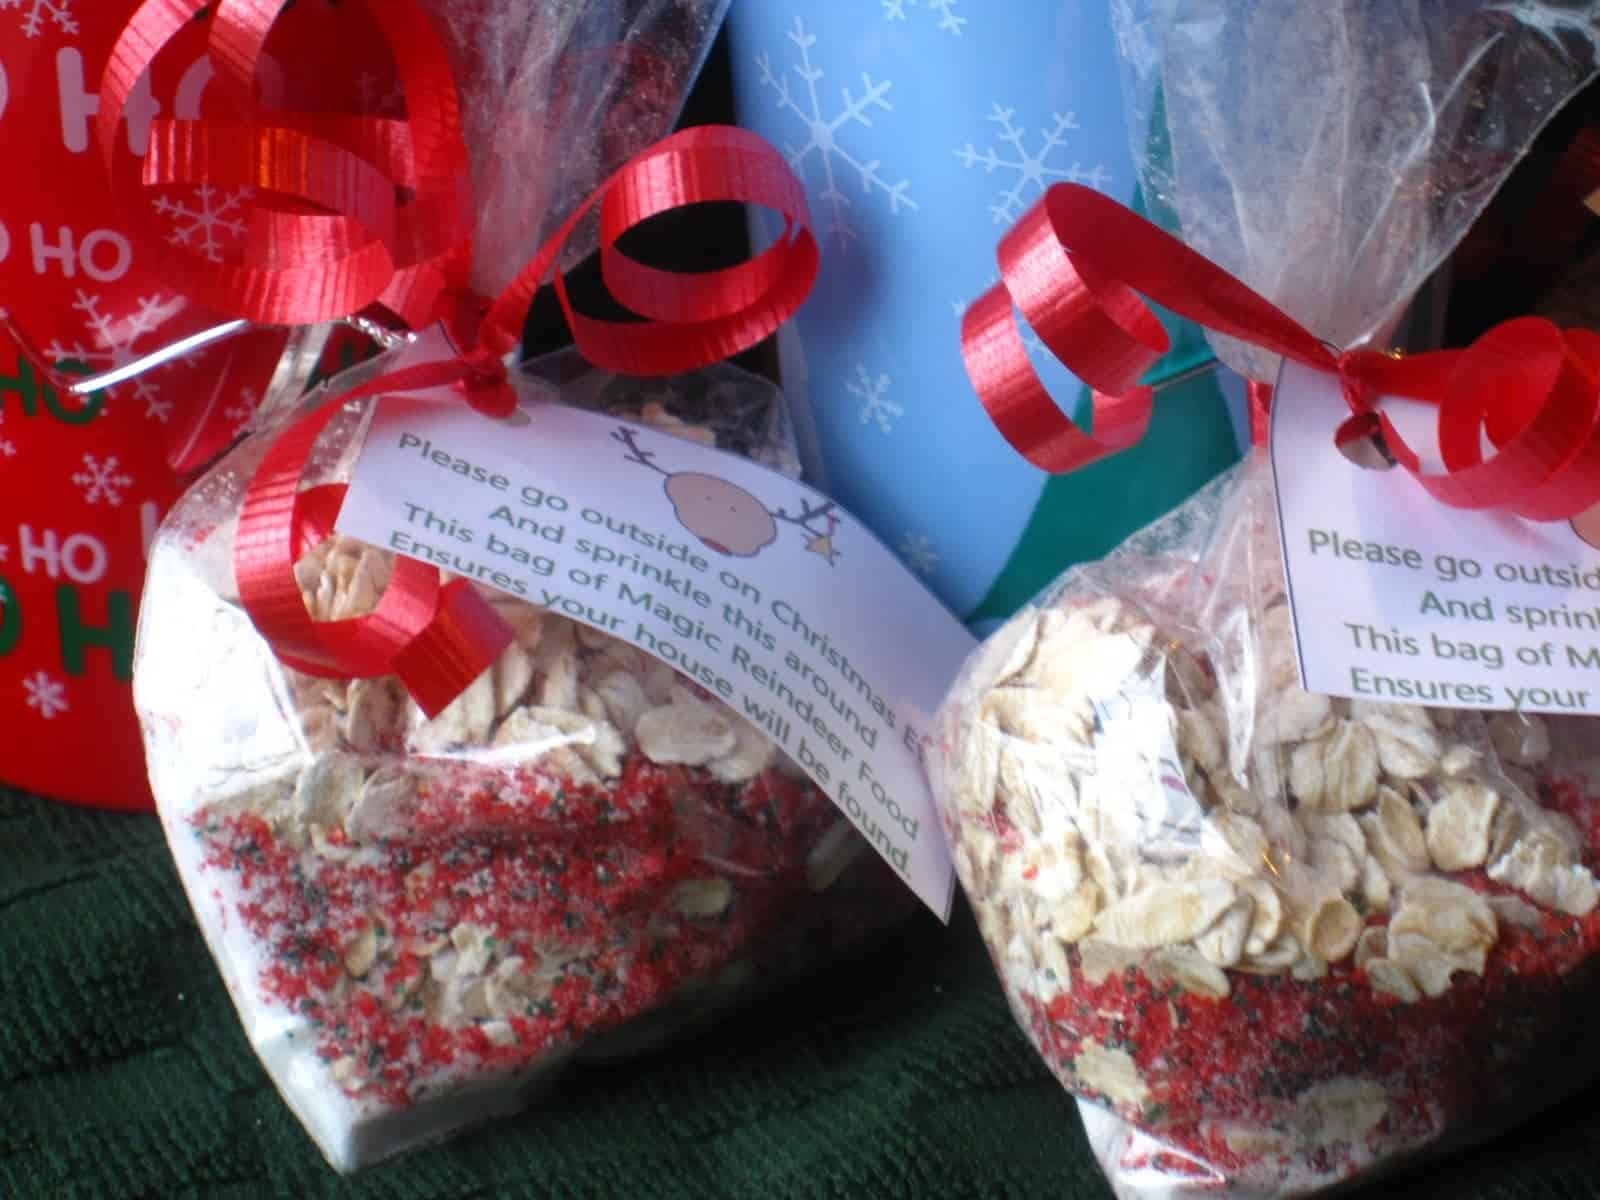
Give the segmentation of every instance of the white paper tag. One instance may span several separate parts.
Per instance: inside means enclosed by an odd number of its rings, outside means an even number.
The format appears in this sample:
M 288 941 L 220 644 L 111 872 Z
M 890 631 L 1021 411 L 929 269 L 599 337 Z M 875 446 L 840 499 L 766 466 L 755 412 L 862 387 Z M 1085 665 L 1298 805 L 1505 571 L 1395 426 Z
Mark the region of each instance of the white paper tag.
M 927 905 L 947 921 L 953 893 L 953 868 L 921 762 L 921 739 L 974 640 L 871 534 L 817 491 L 735 456 L 613 418 L 529 400 L 518 418 L 500 423 L 475 414 L 454 393 L 387 396 L 378 403 L 337 527 L 345 534 L 476 580 L 614 635 L 671 664 L 760 728 L 811 776 Z
M 1288 583 L 1303 684 L 1308 691 L 1353 698 L 1435 706 L 1555 713 L 1600 713 L 1600 552 L 1583 542 L 1565 522 L 1533 523 L 1498 513 L 1453 509 L 1433 500 L 1404 470 L 1372 471 L 1351 463 L 1334 447 L 1334 431 L 1350 415 L 1334 375 L 1288 363 L 1275 390 L 1271 446 Z M 1435 409 L 1387 398 L 1382 406 L 1410 445 L 1434 446 Z

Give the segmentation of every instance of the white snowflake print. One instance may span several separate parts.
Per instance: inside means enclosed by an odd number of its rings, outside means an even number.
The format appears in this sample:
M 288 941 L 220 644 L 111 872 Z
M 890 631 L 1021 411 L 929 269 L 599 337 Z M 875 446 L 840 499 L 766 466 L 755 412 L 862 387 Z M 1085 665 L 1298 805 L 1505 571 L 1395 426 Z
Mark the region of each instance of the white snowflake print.
M 61 33 L 74 33 L 78 31 L 77 21 L 70 11 L 71 0 L 0 0 L 0 10 L 17 10 L 22 16 L 22 31 L 26 37 L 38 37 L 42 33 L 45 18 L 49 19 Z
M 1002 191 L 998 202 L 989 208 L 995 224 L 1009 224 L 1021 215 L 1030 196 L 1042 194 L 1053 181 L 1068 181 L 1104 190 L 1111 182 L 1111 176 L 1102 164 L 1086 168 L 1077 160 L 1065 167 L 1052 164 L 1054 152 L 1066 145 L 1066 134 L 1079 129 L 1074 113 L 1054 113 L 1050 127 L 1040 130 L 1041 144 L 1036 153 L 1028 153 L 1026 131 L 1014 121 L 1016 110 L 994 103 L 987 119 L 999 128 L 998 139 L 1004 146 L 998 150 L 992 145 L 979 152 L 971 142 L 954 152 L 966 168 L 981 166 L 988 173 L 1002 171 L 1014 177 L 1013 185 Z
M 937 30 L 961 36 L 968 19 L 953 12 L 961 0 L 880 0 L 885 21 L 907 21 L 906 8 L 923 4 L 926 10 L 937 17 Z
M 933 548 L 930 540 L 926 535 L 906 533 L 899 544 L 899 555 L 913 571 L 925 576 L 931 575 L 939 563 L 939 557 Z
M 829 210 L 831 220 L 826 232 L 842 243 L 856 236 L 846 216 L 851 202 L 842 189 L 838 175 L 841 167 L 856 171 L 864 195 L 882 195 L 892 214 L 917 209 L 907 178 L 893 183 L 881 173 L 881 159 L 860 157 L 840 142 L 840 132 L 852 124 L 872 129 L 874 113 L 895 111 L 887 98 L 892 85 L 889 81 L 877 82 L 865 73 L 861 74 L 862 94 L 853 96 L 849 88 L 841 88 L 842 106 L 833 118 L 825 117 L 817 86 L 825 73 L 811 62 L 810 51 L 817 41 L 816 35 L 807 33 L 799 17 L 786 36 L 798 51 L 799 61 L 791 70 L 803 87 L 799 100 L 788 73 L 774 71 L 770 56 L 764 53 L 757 58 L 762 84 L 775 90 L 779 107 L 793 115 L 806 128 L 808 139 L 801 147 L 788 146 L 788 159 L 798 172 L 811 157 L 817 158 L 824 179 L 820 197 Z
M 46 352 L 58 363 L 70 361 L 95 369 L 114 369 L 135 362 L 150 350 L 136 346 L 139 339 L 156 330 L 185 307 L 181 298 L 156 295 L 139 299 L 135 310 L 123 317 L 115 317 L 100 311 L 100 298 L 78 290 L 72 308 L 83 314 L 86 332 L 93 344 L 53 342 Z
M 70 710 L 65 684 L 44 671 L 37 671 L 23 680 L 23 687 L 26 694 L 26 706 L 37 710 L 43 719 L 50 720 Z
M 133 381 L 136 395 L 145 403 L 145 414 L 147 419 L 163 424 L 168 422 L 172 413 L 172 401 L 161 394 L 158 386 L 147 382 L 142 378 Z
M 167 238 L 169 242 L 195 251 L 213 262 L 222 262 L 224 244 L 245 235 L 246 227 L 241 208 L 255 193 L 247 187 L 225 192 L 206 183 L 193 188 L 193 205 L 174 201 L 163 195 L 154 202 L 155 211 L 169 221 L 174 228 Z
M 17 457 L 18 450 L 14 442 L 7 438 L 0 431 L 0 459 Z M 0 426 L 4 425 L 4 413 L 0 411 Z
M 856 365 L 854 378 L 846 384 L 846 390 L 861 401 L 860 422 L 864 425 L 875 422 L 880 430 L 886 434 L 892 432 L 896 420 L 904 415 L 904 407 L 889 396 L 892 380 L 888 374 L 880 372 L 874 375 L 862 364 Z
M 76 294 L 72 308 L 83 314 L 87 342 L 52 342 L 45 352 L 56 366 L 72 364 L 97 374 L 126 366 L 151 353 L 154 347 L 141 347 L 137 343 L 184 309 L 184 301 L 176 297 L 153 296 L 141 298 L 132 312 L 120 318 L 102 312 L 100 298 L 80 290 Z M 149 371 L 123 384 L 144 404 L 147 419 L 164 423 L 171 415 L 171 402 L 163 397 L 160 385 Z M 169 360 L 153 370 L 161 370 L 174 364 L 192 365 L 199 356 L 197 352 Z M 119 388 L 112 388 L 112 394 L 119 394 Z
M 91 454 L 83 454 L 82 459 L 84 469 L 73 474 L 70 479 L 83 493 L 85 501 L 92 506 L 103 502 L 114 508 L 120 507 L 124 498 L 123 493 L 135 480 L 122 472 L 119 458 L 114 455 L 101 458 Z

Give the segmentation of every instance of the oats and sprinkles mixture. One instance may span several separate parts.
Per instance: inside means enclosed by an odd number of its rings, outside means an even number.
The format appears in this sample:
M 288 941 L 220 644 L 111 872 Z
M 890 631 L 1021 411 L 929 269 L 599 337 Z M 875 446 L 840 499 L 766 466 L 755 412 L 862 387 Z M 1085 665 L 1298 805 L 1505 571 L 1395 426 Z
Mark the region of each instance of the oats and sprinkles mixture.
M 152 551 L 135 686 L 160 815 L 189 898 L 253 1046 L 280 1091 L 335 1168 L 351 1170 L 522 1105 L 531 1085 L 573 1061 L 612 1060 L 653 1048 L 802 973 L 866 950 L 914 911 L 916 899 L 818 787 L 766 736 L 710 692 L 629 643 L 502 592 L 478 588 L 513 633 L 503 653 L 452 704 L 429 720 L 395 678 L 318 678 L 281 663 L 240 606 L 232 563 L 238 496 L 251 464 L 225 465 L 185 499 Z M 373 612 L 395 569 L 392 553 L 337 534 L 302 552 L 294 571 L 307 612 L 320 623 Z M 325 474 L 345 472 L 362 414 L 350 410 L 327 438 Z M 684 437 L 701 428 L 645 406 L 641 419 Z
M 1205 1194 L 1280 1196 L 1326 1187 L 1451 1137 L 1503 1127 L 1508 1112 L 1553 1100 L 1551 1079 L 1572 1076 L 1600 965 L 1600 775 L 1592 725 L 1584 720 L 1347 701 L 1300 689 L 1267 476 L 1250 472 L 1197 552 L 1154 538 L 1077 573 L 991 639 L 968 667 L 948 707 L 934 773 L 958 870 L 1017 1018 L 1064 1085 L 1133 1126 L 1107 1171 L 1124 1196 L 1156 1195 L 1150 1185 Z
M 510 1084 L 615 1032 L 636 1038 L 639 1019 L 661 1018 L 660 1037 L 800 968 L 863 948 L 911 911 L 910 895 L 825 796 L 765 737 L 714 698 L 630 645 L 524 603 L 494 598 L 518 635 L 489 672 L 432 721 L 424 718 L 394 680 L 326 680 L 283 671 L 289 715 L 307 750 L 290 770 L 196 805 L 184 819 L 195 853 L 179 855 L 192 896 L 205 897 L 218 922 L 235 998 L 251 1029 L 293 1019 L 298 1054 L 288 1089 L 339 1091 L 351 1104 L 334 1124 L 355 1128 L 499 1079 Z M 305 579 L 382 580 L 381 551 L 339 539 Z M 311 604 L 334 612 L 346 603 L 342 584 Z

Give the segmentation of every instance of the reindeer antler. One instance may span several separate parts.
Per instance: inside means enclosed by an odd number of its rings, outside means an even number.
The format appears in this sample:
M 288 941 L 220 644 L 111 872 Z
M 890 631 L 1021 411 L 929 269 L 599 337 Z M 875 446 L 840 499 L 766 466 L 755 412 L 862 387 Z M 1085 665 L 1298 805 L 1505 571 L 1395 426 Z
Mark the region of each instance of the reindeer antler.
M 813 528 L 811 522 L 819 518 L 829 517 L 837 507 L 831 500 L 813 509 L 809 500 L 802 498 L 802 514 L 798 517 L 790 516 L 785 509 L 778 509 L 772 513 L 776 519 L 797 525 L 813 535 L 823 532 L 831 532 L 831 526 L 837 523 L 836 518 L 830 521 L 830 528 L 824 531 Z
M 635 432 L 625 427 L 620 426 L 609 436 L 627 446 L 630 453 L 624 456 L 626 461 L 631 461 L 654 470 L 670 477 L 670 473 L 654 462 L 654 452 L 642 450 L 635 441 Z
M 806 551 L 823 556 L 830 566 L 836 563 L 840 553 L 833 543 L 833 537 L 841 522 L 833 502 L 825 502 L 814 508 L 809 500 L 802 498 L 802 511 L 799 517 L 792 516 L 784 509 L 777 509 L 771 513 L 775 519 L 796 525 L 805 531 L 808 536 Z M 823 521 L 821 529 L 812 524 L 817 521 Z

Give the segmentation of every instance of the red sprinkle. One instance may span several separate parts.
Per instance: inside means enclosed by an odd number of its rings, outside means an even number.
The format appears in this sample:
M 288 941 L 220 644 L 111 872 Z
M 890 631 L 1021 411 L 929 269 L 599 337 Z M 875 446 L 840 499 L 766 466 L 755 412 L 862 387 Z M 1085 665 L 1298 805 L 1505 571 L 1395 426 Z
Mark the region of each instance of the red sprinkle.
M 612 787 L 573 787 L 527 769 L 506 773 L 459 762 L 427 769 L 409 837 L 357 848 L 340 831 L 326 838 L 324 850 L 287 844 L 257 815 L 204 811 L 194 819 L 208 868 L 234 877 L 235 912 L 272 961 L 258 981 L 267 1001 L 298 1012 L 315 1024 L 317 1055 L 346 1068 L 339 1074 L 346 1092 L 401 1107 L 459 1074 L 520 1068 L 659 1007 L 735 964 L 750 963 L 759 982 L 863 944 L 910 912 L 909 892 L 870 855 L 824 894 L 813 894 L 807 884 L 806 855 L 839 814 L 814 786 L 774 770 L 743 786 L 720 784 L 704 772 L 655 765 L 636 755 Z M 522 1011 L 502 1014 L 494 1037 L 486 1020 L 446 1019 L 428 1006 L 431 961 L 453 929 L 465 924 L 491 930 L 495 962 L 519 956 L 527 972 L 549 963 L 549 990 L 528 997 Z M 680 915 L 672 905 L 675 887 L 716 876 L 732 882 L 734 900 L 725 913 L 704 919 Z M 378 961 L 357 979 L 345 968 L 346 952 L 370 929 L 377 936 Z

